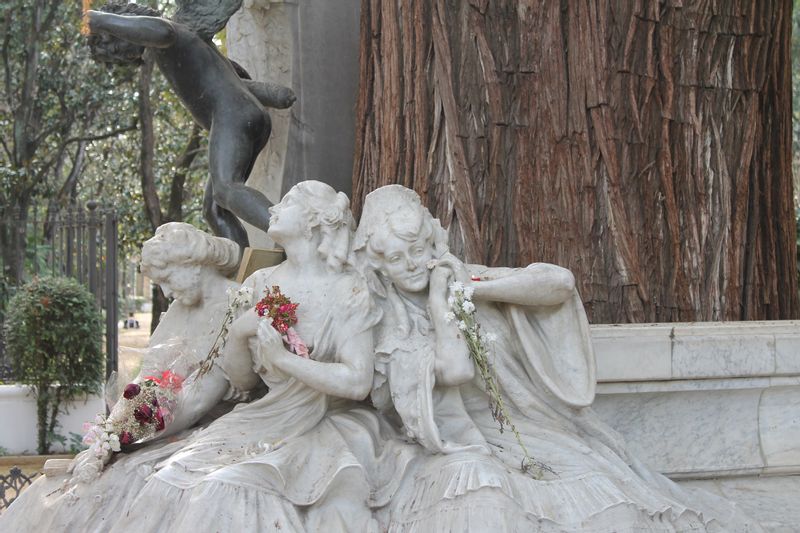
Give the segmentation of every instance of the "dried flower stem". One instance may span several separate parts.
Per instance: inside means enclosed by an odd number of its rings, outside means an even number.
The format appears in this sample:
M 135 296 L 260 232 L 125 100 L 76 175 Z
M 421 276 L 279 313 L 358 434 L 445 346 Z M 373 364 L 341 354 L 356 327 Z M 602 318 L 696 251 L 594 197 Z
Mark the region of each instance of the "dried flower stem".
M 522 472 L 527 473 L 536 479 L 542 479 L 545 471 L 557 475 L 553 469 L 544 463 L 533 458 L 528 452 L 515 425 L 511 419 L 505 407 L 493 369 L 488 356 L 487 341 L 491 342 L 492 334 L 482 336 L 480 325 L 475 319 L 475 307 L 471 301 L 472 290 L 463 288 L 461 283 L 454 283 L 450 288 L 453 294 L 450 299 L 452 314 L 451 318 L 456 320 L 459 328 L 463 332 L 472 359 L 485 385 L 486 391 L 489 397 L 489 406 L 494 420 L 498 422 L 500 433 L 507 427 L 511 430 L 524 456 L 520 468 Z

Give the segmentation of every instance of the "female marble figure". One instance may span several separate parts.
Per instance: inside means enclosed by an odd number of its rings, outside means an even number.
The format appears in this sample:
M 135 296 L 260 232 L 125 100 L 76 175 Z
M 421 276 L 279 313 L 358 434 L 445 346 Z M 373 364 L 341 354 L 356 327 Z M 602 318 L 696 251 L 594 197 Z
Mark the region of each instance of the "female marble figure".
M 378 408 L 397 419 L 406 433 L 429 451 L 428 458 L 416 461 L 382 519 L 390 531 L 605 531 L 760 531 L 731 506 L 708 495 L 688 495 L 669 480 L 644 468 L 626 453 L 622 440 L 587 408 L 594 398 L 595 374 L 587 321 L 570 272 L 554 265 L 535 264 L 519 269 L 466 266 L 447 253 L 446 233 L 420 202 L 415 192 L 400 186 L 387 186 L 368 195 L 354 244 L 384 312 L 376 333 L 376 371 L 372 399 Z M 475 378 L 466 345 L 455 325 L 446 322 L 448 283 L 454 279 L 464 283 L 473 294 L 481 329 L 497 336 L 491 347 L 494 357 L 492 362 L 509 415 L 530 455 L 553 469 L 538 480 L 519 470 L 525 456 L 510 430 L 501 433 L 488 408 L 488 397 L 480 378 Z
M 174 299 L 152 336 L 142 362 L 141 376 L 171 364 L 190 369 L 209 352 L 227 309 L 226 290 L 239 286 L 228 278 L 237 268 L 240 248 L 233 241 L 208 235 L 188 224 L 175 222 L 162 225 L 143 246 L 141 270 L 163 289 L 165 294 Z M 97 458 L 88 450 L 78 455 L 67 477 L 41 477 L 18 498 L 0 517 L 0 531 L 103 529 L 102 524 L 112 522 L 125 498 L 143 485 L 145 479 L 135 471 L 150 461 L 141 454 L 123 454 L 100 476 L 105 461 Z M 149 447 L 148 456 L 162 456 L 176 449 L 176 444 L 153 443 Z
M 347 198 L 321 182 L 301 182 L 273 209 L 269 236 L 286 250 L 287 260 L 280 265 L 257 272 L 245 284 L 259 293 L 266 287 L 280 285 L 281 291 L 298 304 L 296 330 L 309 346 L 311 359 L 303 359 L 286 351 L 280 337 L 267 321 L 257 321 L 251 308 L 233 323 L 226 349 L 207 374 L 183 386 L 185 417 L 179 411 L 173 426 L 188 426 L 198 413 L 217 403 L 229 389 L 245 391 L 262 381 L 269 386 L 269 394 L 248 404 L 241 404 L 205 428 L 166 446 L 152 445 L 114 462 L 97 480 L 57 496 L 40 489 L 24 495 L 0 521 L 0 528 L 123 531 L 206 531 L 211 523 L 217 531 L 376 531 L 377 526 L 370 508 L 385 505 L 400 481 L 399 475 L 417 447 L 400 443 L 373 410 L 356 403 L 370 393 L 374 363 L 371 329 L 378 319 L 361 276 L 346 268 L 353 223 Z M 77 498 L 75 512 L 64 506 L 50 518 L 39 521 L 36 515 L 54 499 Z

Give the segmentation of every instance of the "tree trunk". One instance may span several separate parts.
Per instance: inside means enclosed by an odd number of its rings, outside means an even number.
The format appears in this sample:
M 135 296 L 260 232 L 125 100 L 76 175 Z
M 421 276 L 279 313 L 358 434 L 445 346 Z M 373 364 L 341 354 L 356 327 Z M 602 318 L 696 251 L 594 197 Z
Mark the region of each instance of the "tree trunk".
M 492 265 L 524 265 L 538 260 L 562 265 L 574 271 L 591 322 L 619 322 L 780 319 L 800 317 L 795 260 L 796 248 L 792 201 L 790 43 L 792 2 L 785 0 L 732 0 L 728 2 L 596 0 L 535 1 L 531 0 L 401 0 L 385 2 L 366 0 L 362 3 L 360 92 L 358 96 L 353 194 L 357 212 L 367 192 L 387 183 L 401 183 L 418 191 L 433 213 L 450 227 L 451 248 L 467 260 Z

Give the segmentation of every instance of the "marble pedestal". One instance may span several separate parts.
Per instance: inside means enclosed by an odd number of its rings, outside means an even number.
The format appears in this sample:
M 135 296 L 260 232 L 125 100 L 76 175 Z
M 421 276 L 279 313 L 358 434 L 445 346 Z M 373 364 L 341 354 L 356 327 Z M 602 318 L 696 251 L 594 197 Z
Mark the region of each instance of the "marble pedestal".
M 688 485 L 701 486 L 735 501 L 772 531 L 797 531 L 800 515 L 796 502 L 800 500 L 800 322 L 796 321 L 764 322 L 628 325 L 592 326 L 592 335 L 598 366 L 598 395 L 593 408 L 603 419 L 624 435 L 632 452 L 671 478 Z

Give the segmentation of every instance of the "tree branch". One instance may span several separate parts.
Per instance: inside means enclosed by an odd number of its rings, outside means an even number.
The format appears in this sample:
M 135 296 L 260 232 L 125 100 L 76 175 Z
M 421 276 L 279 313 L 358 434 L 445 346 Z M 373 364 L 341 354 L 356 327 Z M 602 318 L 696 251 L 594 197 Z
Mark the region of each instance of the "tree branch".
M 139 118 L 141 126 L 140 165 L 141 182 L 145 211 L 154 231 L 161 224 L 163 219 L 158 195 L 155 184 L 154 160 L 155 140 L 153 121 L 153 111 L 150 96 L 150 87 L 154 65 L 152 55 L 145 53 L 144 62 L 140 70 L 139 81 Z
M 91 142 L 105 139 L 119 135 L 126 132 L 136 130 L 137 128 L 137 120 L 135 119 L 130 125 L 116 129 L 106 133 L 100 134 L 90 135 L 71 137 L 64 141 L 63 145 L 68 145 L 75 142 Z
M 167 217 L 171 221 L 183 221 L 182 206 L 184 198 L 186 176 L 191 165 L 199 152 L 199 147 L 201 135 L 201 128 L 197 123 L 193 122 L 192 130 L 187 144 L 175 164 L 175 171 L 172 178 Z

